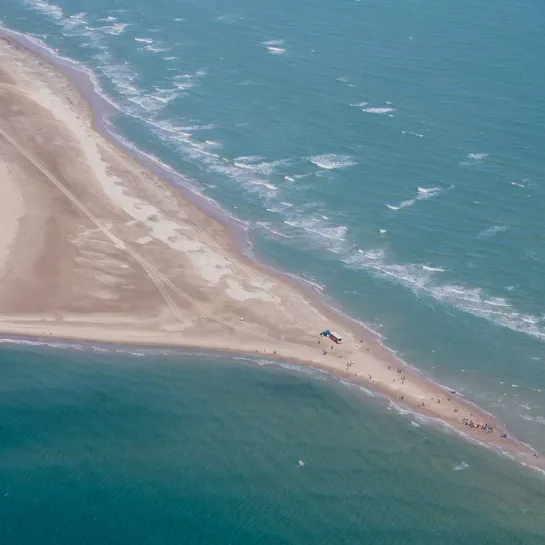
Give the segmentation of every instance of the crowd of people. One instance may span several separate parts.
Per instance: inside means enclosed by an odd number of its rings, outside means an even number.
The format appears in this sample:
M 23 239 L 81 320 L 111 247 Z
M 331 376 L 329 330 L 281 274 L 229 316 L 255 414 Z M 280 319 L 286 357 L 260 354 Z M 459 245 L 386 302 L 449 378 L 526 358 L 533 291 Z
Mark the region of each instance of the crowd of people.
M 463 418 L 462 421 L 463 424 L 471 428 L 480 429 L 485 432 L 488 433 L 492 433 L 492 432 L 494 428 L 490 425 L 485 423 L 481 424 L 477 423 L 474 423 L 473 420 L 467 418 Z M 504 435 L 506 434 L 501 434 Z
M 470 418 L 463 418 L 461 421 L 464 425 L 472 429 L 480 430 L 488 434 L 493 433 L 495 427 L 486 423 L 476 423 Z M 395 368 L 397 380 L 393 378 L 393 382 L 399 382 L 403 385 L 406 379 L 406 377 L 401 367 Z M 335 348 L 332 344 L 328 351 L 328 346 L 322 348 L 323 355 L 326 355 Z M 354 361 L 346 361 L 346 368 L 347 372 L 354 364 Z M 431 397 L 432 402 L 441 403 L 441 397 Z M 418 408 L 423 409 L 427 407 L 423 401 L 418 404 Z M 509 439 L 506 433 L 502 433 L 498 436 L 502 439 Z M 450 394 L 455 396 L 457 394 L 456 390 L 449 390 Z M 455 407 L 453 412 L 457 413 L 460 411 Z M 369 380 L 373 381 L 373 377 L 369 374 Z M 392 370 L 390 364 L 387 370 Z M 400 400 L 404 400 L 404 396 L 401 396 Z M 447 401 L 451 401 L 451 397 L 448 397 Z M 539 456 L 534 453 L 535 458 Z M 319 339 L 317 344 L 321 344 Z M 363 344 L 363 340 L 359 342 Z M 399 399 L 396 394 L 396 399 Z M 339 357 L 343 357 L 341 354 Z

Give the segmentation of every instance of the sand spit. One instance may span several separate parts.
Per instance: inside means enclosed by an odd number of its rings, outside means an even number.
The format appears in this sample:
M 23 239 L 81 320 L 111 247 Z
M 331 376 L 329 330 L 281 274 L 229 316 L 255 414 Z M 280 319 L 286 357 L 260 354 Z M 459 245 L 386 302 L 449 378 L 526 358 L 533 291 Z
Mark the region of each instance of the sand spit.
M 541 460 L 492 417 L 455 393 L 447 391 L 392 356 L 366 330 L 343 318 L 289 280 L 242 256 L 230 231 L 222 224 L 95 129 L 90 106 L 63 73 L 10 40 L 0 39 L 0 192 L 0 330 L 3 334 L 154 346 L 197 347 L 278 358 L 316 367 L 384 394 L 401 407 L 439 420 L 479 441 L 501 449 L 525 463 L 540 466 Z M 344 342 L 339 346 L 318 335 L 325 327 L 343 332 Z M 484 422 L 494 428 L 491 432 L 481 427 Z

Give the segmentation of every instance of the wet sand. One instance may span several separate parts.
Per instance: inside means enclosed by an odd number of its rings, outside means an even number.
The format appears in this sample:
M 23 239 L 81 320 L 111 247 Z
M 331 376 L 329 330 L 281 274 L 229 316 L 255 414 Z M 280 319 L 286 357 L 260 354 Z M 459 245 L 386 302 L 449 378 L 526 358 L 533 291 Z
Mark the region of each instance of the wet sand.
M 541 467 L 542 460 L 534 457 L 534 451 L 519 441 L 493 417 L 456 393 L 450 392 L 394 357 L 369 331 L 330 309 L 325 302 L 283 274 L 278 274 L 244 256 L 230 228 L 178 188 L 174 187 L 103 134 L 91 107 L 71 81 L 55 67 L 10 40 L 0 39 L 0 188 L 3 196 L 0 206 L 0 328 L 1 334 L 152 346 L 193 347 L 276 358 L 316 367 L 385 395 L 397 405 L 442 422 L 476 440 L 504 451 L 522 462 Z M 345 340 L 340 346 L 318 335 L 325 328 L 340 332 Z M 486 423 L 494 427 L 491 433 L 463 424 L 464 418 L 478 425 Z

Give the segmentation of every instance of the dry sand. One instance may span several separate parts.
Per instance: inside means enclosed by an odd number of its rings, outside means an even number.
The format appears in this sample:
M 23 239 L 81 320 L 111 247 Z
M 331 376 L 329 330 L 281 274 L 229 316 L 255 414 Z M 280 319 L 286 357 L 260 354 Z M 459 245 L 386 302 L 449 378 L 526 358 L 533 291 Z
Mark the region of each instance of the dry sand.
M 533 450 L 519 442 L 492 417 L 457 394 L 452 394 L 393 357 L 365 330 L 344 319 L 291 282 L 240 255 L 231 234 L 222 224 L 202 211 L 182 193 L 153 174 L 94 129 L 91 108 L 65 76 L 38 57 L 10 41 L 0 39 L 0 330 L 2 334 L 148 345 L 188 346 L 270 356 L 320 368 L 384 394 L 400 406 L 443 422 L 477 440 L 502 449 L 523 462 L 540 466 Z M 345 342 L 338 346 L 318 336 L 325 327 L 342 332 Z M 464 418 L 496 427 L 491 434 L 462 424 Z M 499 437 L 505 431 L 510 438 Z

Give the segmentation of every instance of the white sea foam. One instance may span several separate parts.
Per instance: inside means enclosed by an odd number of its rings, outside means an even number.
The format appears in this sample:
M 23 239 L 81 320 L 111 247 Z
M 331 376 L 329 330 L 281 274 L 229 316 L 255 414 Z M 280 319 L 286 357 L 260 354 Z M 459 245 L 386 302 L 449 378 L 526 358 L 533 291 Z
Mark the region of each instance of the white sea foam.
M 251 171 L 261 176 L 269 176 L 272 174 L 276 167 L 288 164 L 288 160 L 279 160 L 270 162 L 264 161 L 262 157 L 256 156 L 244 156 L 235 158 L 233 162 L 234 165 L 239 168 Z
M 418 137 L 418 138 L 422 138 L 425 136 L 422 134 L 410 131 L 401 131 L 402 134 L 406 134 Z
M 166 52 L 170 50 L 168 47 L 152 45 L 153 44 L 149 44 L 145 46 L 144 45 L 144 50 L 156 53 Z
M 50 348 L 61 348 L 65 349 L 68 348 L 73 350 L 82 351 L 85 349 L 82 345 L 75 343 L 65 343 L 54 341 L 47 341 L 24 339 L 20 339 L 0 338 L 0 344 L 10 344 L 26 346 L 30 346 L 41 347 L 46 346 Z
M 63 20 L 63 26 L 66 28 L 71 28 L 73 29 L 83 25 L 87 25 L 86 15 L 83 11 L 79 13 L 75 14 L 68 17 Z
M 288 160 L 282 159 L 274 161 L 268 161 L 259 156 L 240 156 L 233 159 L 226 158 L 210 150 L 210 146 L 195 141 L 192 136 L 179 128 L 171 125 L 167 122 L 160 121 L 151 123 L 158 128 L 157 133 L 168 144 L 187 157 L 197 160 L 211 172 L 221 174 L 234 183 L 248 195 L 256 195 L 264 209 L 283 215 L 286 208 L 291 205 L 286 204 L 280 188 L 268 179 L 275 171 L 279 167 L 289 164 Z M 198 127 L 202 130 L 206 127 Z
M 497 234 L 498 233 L 506 231 L 508 228 L 508 226 L 502 225 L 494 225 L 484 230 L 478 234 L 479 239 L 480 238 L 485 237 L 491 237 Z
M 172 87 L 161 88 L 155 87 L 152 91 L 141 89 L 137 84 L 138 75 L 128 65 L 112 63 L 112 59 L 108 53 L 100 53 L 94 57 L 100 62 L 98 68 L 112 83 L 125 100 L 142 109 L 132 107 L 126 102 L 120 105 L 121 110 L 125 113 L 147 123 L 154 124 L 153 117 L 167 104 L 176 98 L 184 96 L 188 89 L 197 84 L 198 73 L 191 75 L 187 74 L 175 76 L 171 82 Z
M 110 49 L 107 35 L 118 35 L 125 31 L 129 24 L 117 22 L 115 17 L 102 18 L 108 24 L 94 28 L 88 26 L 84 13 L 75 14 L 69 17 L 65 17 L 62 9 L 44 0 L 25 0 L 26 4 L 31 8 L 44 14 L 53 19 L 63 30 L 65 35 L 77 37 L 83 42 L 81 46 L 93 49 L 97 52 L 92 56 L 97 62 L 96 70 L 103 74 L 113 85 L 122 98 L 120 102 L 114 103 L 123 113 L 149 121 L 149 115 L 158 113 L 164 106 L 182 94 L 191 85 L 187 82 L 174 80 L 171 88 L 156 88 L 152 90 L 140 88 L 138 84 L 138 76 L 129 63 L 116 61 Z M 101 95 L 105 96 L 96 78 L 92 77 L 96 89 Z M 149 46 L 152 41 L 148 38 L 137 38 L 137 40 L 145 41 Z M 106 99 L 113 103 L 112 99 Z
M 135 41 L 144 43 L 148 44 L 152 44 L 153 43 L 153 39 L 149 38 L 140 38 L 136 37 L 138 38 L 134 38 Z
M 418 187 L 416 196 L 410 199 L 403 201 L 396 206 L 388 204 L 385 205 L 390 209 L 396 211 L 414 205 L 417 201 L 426 200 L 437 196 L 446 189 L 441 188 L 434 187 L 428 188 L 424 188 Z M 452 189 L 452 187 L 448 187 L 447 189 Z
M 285 363 L 274 361 L 273 364 L 282 368 L 305 375 L 309 375 L 313 377 L 313 379 L 322 381 L 326 380 L 329 374 L 326 372 L 316 368 L 310 367 L 294 364 Z
M 222 147 L 222 145 L 220 142 L 212 140 L 205 140 L 205 144 L 209 147 L 211 148 L 218 149 Z
M 293 238 L 277 230 L 272 227 L 270 222 L 257 222 L 257 225 L 261 226 L 263 228 L 274 235 L 282 237 L 283 238 L 289 239 Z
M 509 307 L 510 306 L 504 298 L 495 297 L 487 300 L 486 301 L 487 304 L 493 306 Z
M 541 416 L 533 416 L 529 414 L 521 414 L 520 417 L 525 420 L 537 423 L 541 425 L 545 425 L 545 417 Z
M 481 161 L 487 157 L 489 155 L 486 153 L 469 153 L 467 156 L 467 158 L 473 161 Z
M 282 39 L 272 39 L 274 40 L 270 40 L 262 42 L 263 45 L 272 46 L 280 46 L 284 44 L 284 40 Z
M 351 156 L 347 156 L 331 154 L 324 154 L 313 156 L 308 158 L 309 161 L 321 168 L 329 170 L 342 168 L 357 165 L 357 161 L 356 163 Z
M 275 46 L 267 46 L 267 49 L 270 54 L 276 55 L 280 55 L 286 52 L 286 49 L 284 48 L 279 47 Z
M 390 114 L 396 111 L 396 108 L 390 107 L 370 107 L 366 108 L 363 108 L 362 111 L 367 113 L 383 115 L 384 114 Z
M 352 389 L 356 389 L 361 392 L 370 397 L 376 397 L 376 394 L 370 390 L 358 384 L 356 384 L 352 382 L 340 379 L 338 379 L 339 382 L 345 386 Z
M 342 259 L 348 266 L 368 271 L 372 274 L 389 281 L 400 284 L 417 294 L 428 296 L 442 303 L 473 315 L 518 332 L 524 333 L 539 339 L 545 340 L 545 316 L 534 316 L 520 312 L 507 300 L 497 297 L 491 297 L 480 288 L 470 287 L 457 284 L 445 284 L 437 282 L 439 271 L 432 271 L 419 264 L 400 264 L 392 261 L 383 248 L 373 250 L 360 250 Z
M 263 156 L 252 155 L 254 156 L 240 156 L 236 158 L 235 157 L 235 161 L 246 163 L 255 163 L 263 160 Z
M 353 103 L 349 105 L 352 107 L 355 107 L 362 108 L 368 105 L 368 102 L 361 102 L 357 103 Z
M 297 219 L 288 219 L 284 221 L 285 224 L 305 231 L 331 241 L 345 241 L 347 229 L 345 226 L 329 226 L 322 220 L 318 218 L 308 217 L 304 217 Z
M 461 463 L 453 467 L 453 471 L 461 471 L 466 469 L 470 466 L 467 463 L 463 462 L 461 462 Z
M 123 33 L 130 25 L 129 23 L 120 23 L 116 22 L 111 25 L 107 25 L 95 28 L 97 29 L 94 30 L 98 30 L 108 34 L 117 36 Z
M 23 0 L 24 3 L 36 11 L 38 11 L 52 18 L 59 20 L 64 18 L 64 14 L 62 8 L 52 3 L 50 3 L 44 0 Z
M 422 267 L 424 270 L 436 272 L 445 272 L 445 269 L 444 269 L 440 267 L 435 267 L 427 265 L 422 265 Z

